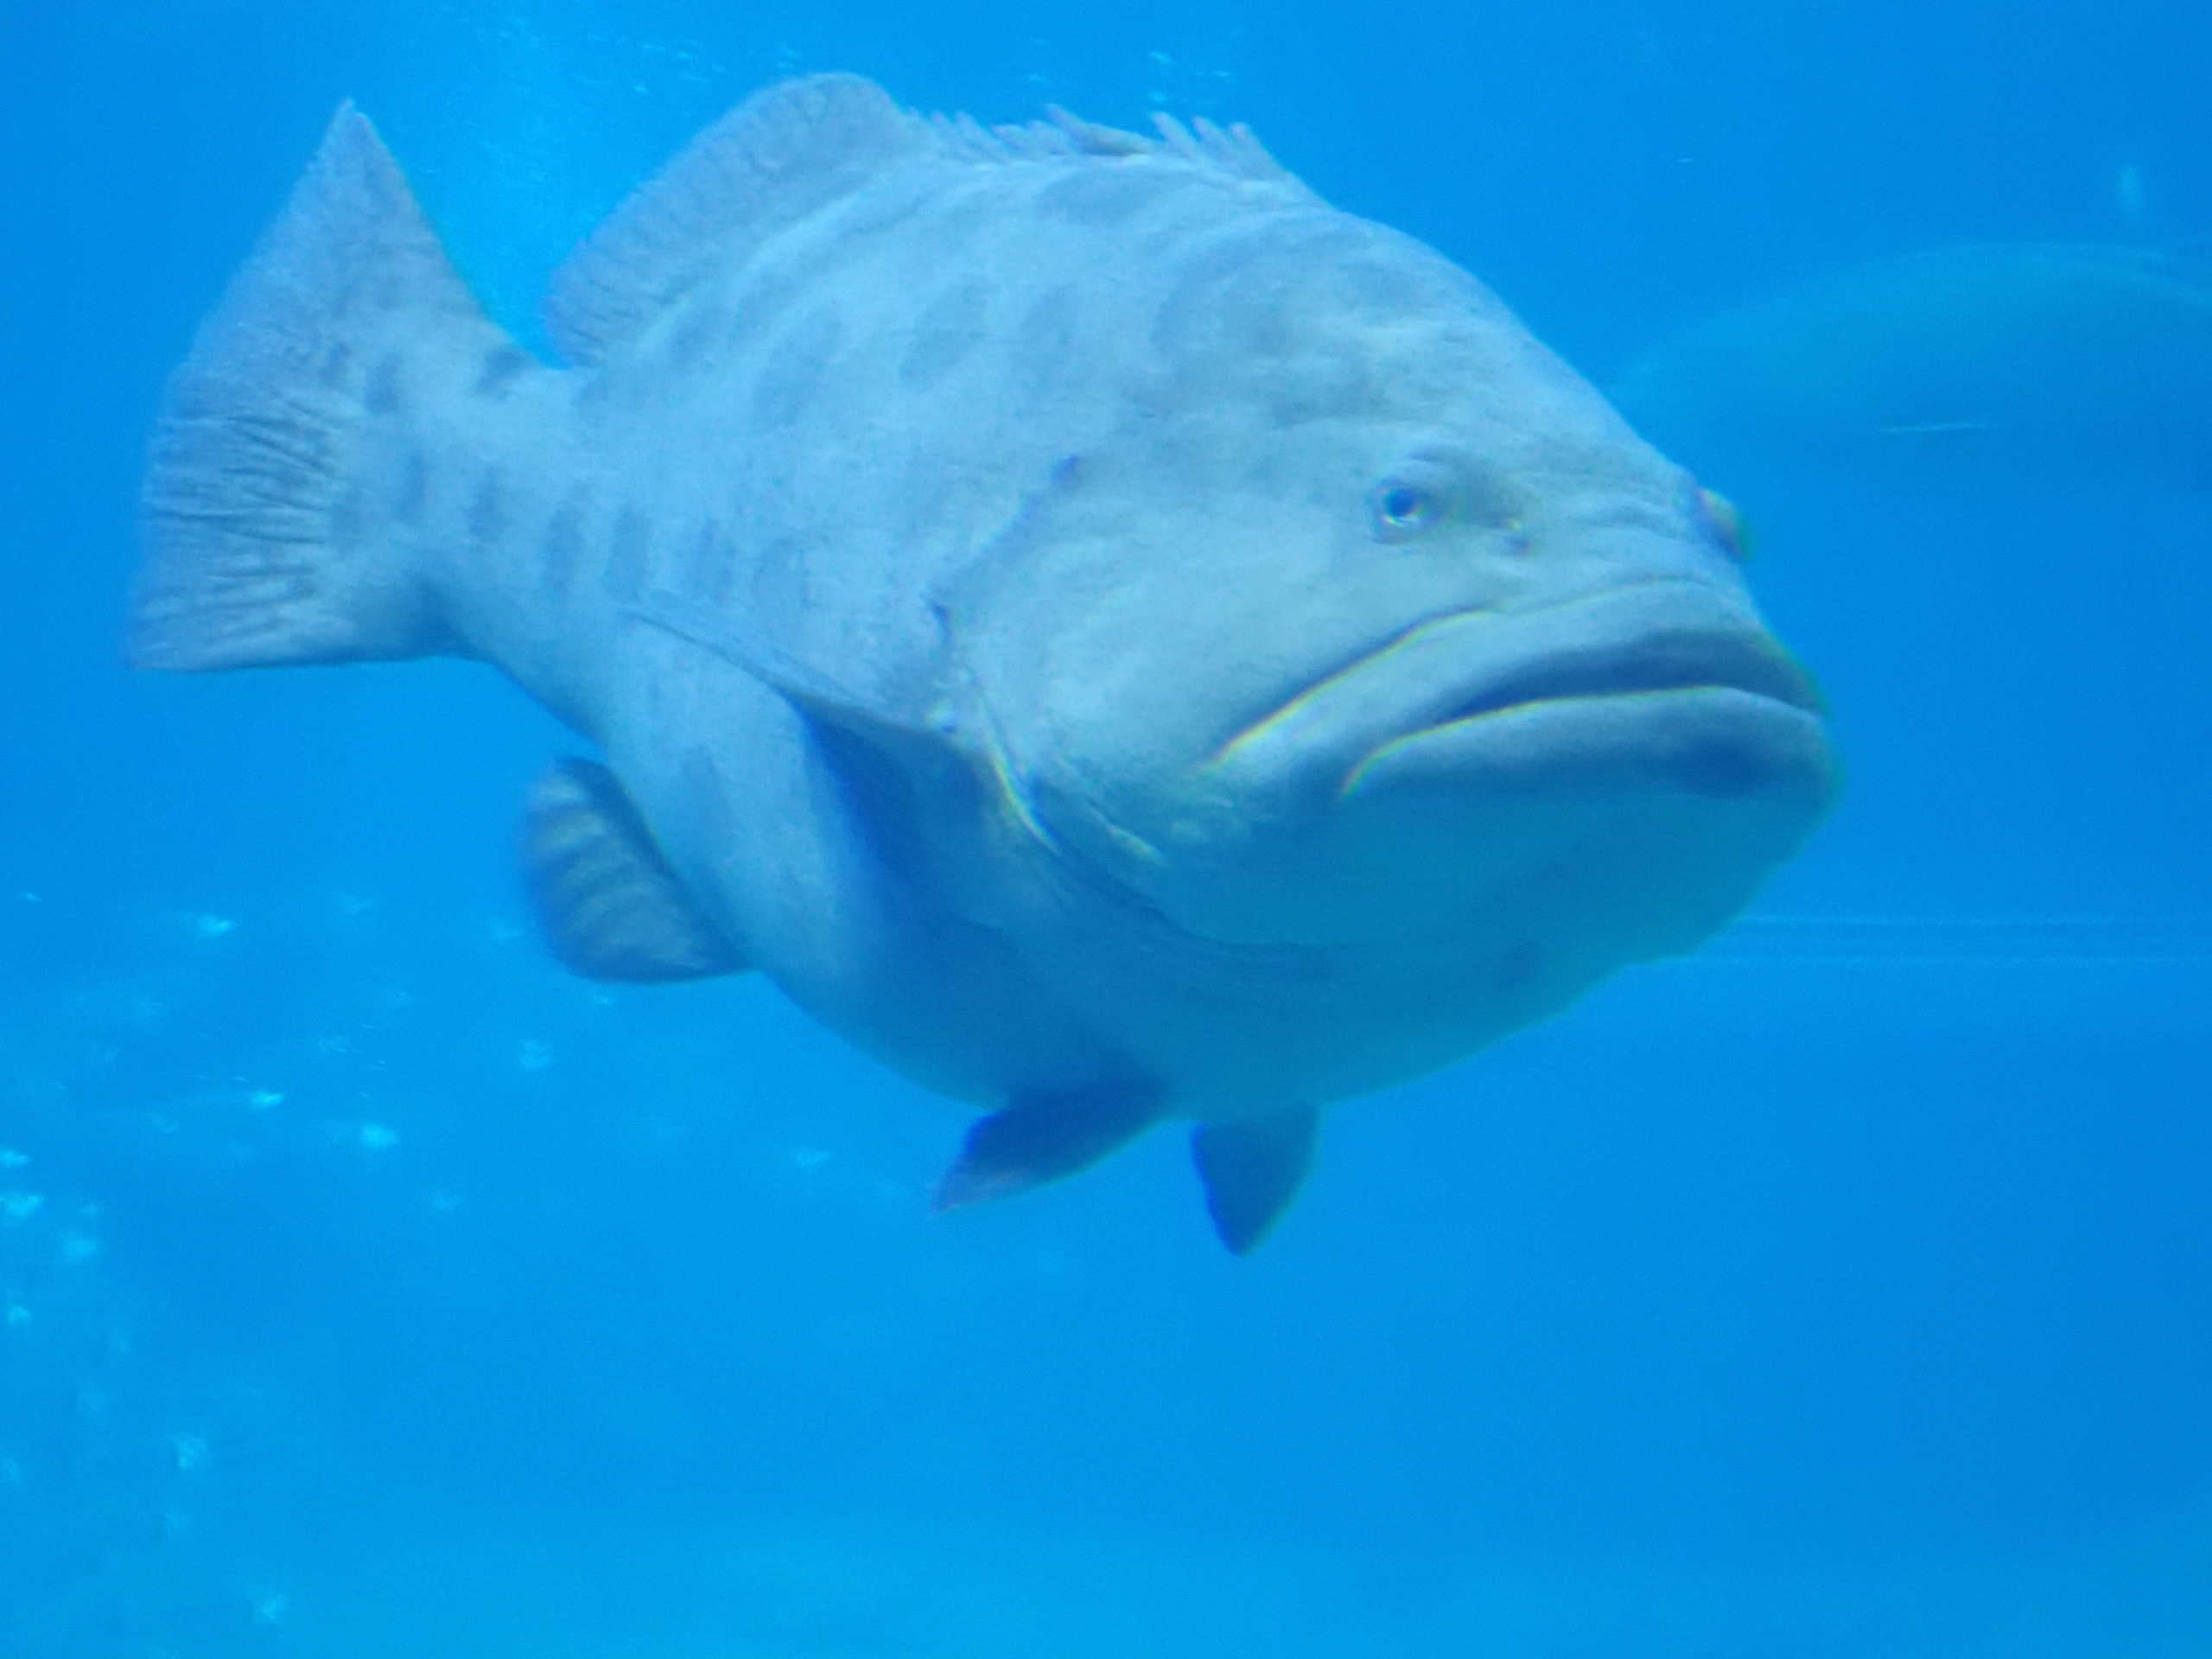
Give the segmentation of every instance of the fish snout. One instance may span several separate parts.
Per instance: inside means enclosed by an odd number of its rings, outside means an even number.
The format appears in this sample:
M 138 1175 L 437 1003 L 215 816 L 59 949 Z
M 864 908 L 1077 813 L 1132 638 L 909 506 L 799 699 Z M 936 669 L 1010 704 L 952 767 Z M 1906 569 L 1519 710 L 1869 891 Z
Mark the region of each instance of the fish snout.
M 1518 613 L 1459 612 L 1421 623 L 1313 684 L 1231 738 L 1147 822 L 1079 814 L 1071 837 L 1192 931 L 1230 940 L 1325 944 L 1450 929 L 1467 918 L 1550 904 L 1573 912 L 1602 888 L 1613 922 L 1639 913 L 1649 925 L 1624 924 L 1627 954 L 1687 947 L 1743 902 L 1770 868 L 1796 849 L 1831 804 L 1835 778 L 1815 683 L 1738 595 L 1706 583 L 1661 579 Z
M 1705 691 L 1733 691 L 1817 721 L 1822 700 L 1809 675 L 1736 596 L 1699 582 L 1657 580 L 1518 612 L 1470 611 L 1426 621 L 1315 684 L 1229 741 L 1210 765 L 1234 791 L 1305 792 L 1320 798 L 1353 795 L 1389 754 L 1441 733 L 1545 705 L 1595 705 L 1613 700 Z

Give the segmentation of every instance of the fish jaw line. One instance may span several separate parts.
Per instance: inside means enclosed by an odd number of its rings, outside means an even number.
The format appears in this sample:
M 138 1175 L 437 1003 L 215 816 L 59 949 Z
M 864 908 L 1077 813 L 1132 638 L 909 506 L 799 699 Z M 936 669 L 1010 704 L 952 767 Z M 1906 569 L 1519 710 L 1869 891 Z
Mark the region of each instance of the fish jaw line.
M 1516 612 L 1462 609 L 1423 620 L 1308 687 L 1179 777 L 1159 779 L 1142 803 L 1092 788 L 1044 788 L 1037 814 L 1068 866 L 1195 938 L 1226 946 L 1341 946 L 1472 928 L 1539 863 L 1548 837 L 1586 841 L 1591 826 L 1622 820 L 1669 823 L 1761 871 L 1789 854 L 1825 814 L 1835 794 L 1834 764 L 1813 683 L 1735 594 L 1700 582 L 1665 578 Z M 1403 893 L 1385 868 L 1429 872 Z M 1325 917 L 1298 896 L 1334 893 Z
M 1738 685 L 1697 684 L 1674 688 L 1531 699 L 1409 732 L 1382 744 L 1352 769 L 1338 791 L 1338 803 L 1351 807 L 1409 782 L 1458 789 L 1561 791 L 1638 773 L 1686 794 L 1719 801 L 1752 797 L 1796 797 L 1809 824 L 1824 813 L 1835 794 L 1834 767 L 1823 723 L 1814 709 Z
M 1704 583 L 1671 578 L 1638 583 L 1522 612 L 1463 610 L 1423 621 L 1316 683 L 1224 743 L 1201 770 L 1208 783 L 1233 791 L 1266 779 L 1332 801 L 1350 798 L 1385 757 L 1434 733 L 1465 728 L 1536 705 L 1582 704 L 1595 709 L 1617 701 L 1722 690 L 1754 697 L 1816 723 L 1821 700 L 1810 677 L 1740 605 Z

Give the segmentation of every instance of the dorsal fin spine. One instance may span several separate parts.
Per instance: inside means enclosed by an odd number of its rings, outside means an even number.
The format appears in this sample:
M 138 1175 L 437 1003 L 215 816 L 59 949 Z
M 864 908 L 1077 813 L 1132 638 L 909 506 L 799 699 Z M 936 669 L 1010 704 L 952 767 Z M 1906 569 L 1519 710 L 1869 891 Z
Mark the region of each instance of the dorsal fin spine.
M 604 221 L 556 272 L 544 308 L 549 334 L 569 359 L 587 365 L 602 361 L 632 340 L 690 289 L 702 276 L 931 147 L 927 129 L 872 82 L 854 75 L 831 74 L 784 82 L 750 97 L 710 128 Z
M 823 74 L 787 81 L 757 92 L 712 126 L 607 219 L 556 273 L 544 308 L 548 334 L 569 362 L 588 366 L 605 362 L 632 343 L 714 270 L 741 262 L 779 233 L 902 165 L 918 161 L 979 163 L 1171 157 L 1226 177 L 1296 185 L 1242 124 L 1224 129 L 1200 118 L 1190 128 L 1166 115 L 1156 116 L 1157 140 L 1087 122 L 1052 107 L 1047 122 L 987 128 L 967 114 L 920 116 L 903 111 L 875 84 L 855 74 Z

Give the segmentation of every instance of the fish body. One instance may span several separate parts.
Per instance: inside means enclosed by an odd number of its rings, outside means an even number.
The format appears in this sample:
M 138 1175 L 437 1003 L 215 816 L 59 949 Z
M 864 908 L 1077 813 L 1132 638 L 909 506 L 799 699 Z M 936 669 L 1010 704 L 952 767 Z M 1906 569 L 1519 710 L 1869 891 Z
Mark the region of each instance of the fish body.
M 1807 282 L 1688 328 L 1632 361 L 1609 390 L 1641 431 L 1721 479 L 1782 471 L 1837 473 L 1905 482 L 2142 480 L 2190 490 L 2212 489 L 2212 263 L 2184 256 L 2115 245 L 1988 244 L 1936 249 L 1858 265 Z
M 175 378 L 153 448 L 131 656 L 175 671 L 456 653 L 496 664 L 600 748 L 549 771 L 526 814 L 529 880 L 554 950 L 580 972 L 639 982 L 763 969 L 825 1021 L 929 1088 L 986 1108 L 939 1198 L 962 1205 L 1078 1169 L 1163 1118 L 1185 1118 L 1216 1226 L 1241 1251 L 1267 1230 L 1305 1174 L 1319 1108 L 1447 1063 L 1557 1010 L 1619 965 L 1690 949 L 1735 912 L 1826 810 L 1833 768 L 1811 683 L 1758 620 L 1710 501 L 1468 276 L 1416 242 L 1326 207 L 1241 131 L 1166 123 L 1156 142 L 1074 120 L 995 130 L 904 111 L 867 80 L 826 75 L 772 87 L 727 117 L 598 231 L 555 280 L 547 324 L 569 366 L 540 364 L 487 320 L 454 276 L 373 130 L 350 108 Z

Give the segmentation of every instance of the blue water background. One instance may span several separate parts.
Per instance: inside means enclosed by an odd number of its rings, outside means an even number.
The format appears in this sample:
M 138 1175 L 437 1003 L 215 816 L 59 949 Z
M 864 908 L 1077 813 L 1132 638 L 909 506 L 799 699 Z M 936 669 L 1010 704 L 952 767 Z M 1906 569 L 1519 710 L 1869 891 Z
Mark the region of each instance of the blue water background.
M 1851 779 L 1845 807 L 1745 926 L 1700 957 L 1626 975 L 1567 1017 L 1436 1078 L 1334 1113 L 1312 1188 L 1267 1249 L 1232 1262 L 1207 1232 L 1175 1136 L 1021 1202 L 932 1222 L 925 1195 L 964 1128 L 960 1113 L 871 1066 L 756 983 L 611 992 L 562 977 L 529 937 L 510 858 L 523 790 L 565 736 L 487 671 L 452 664 L 158 680 L 116 665 L 141 448 L 162 378 L 345 95 L 374 113 L 471 276 L 518 330 L 560 251 L 693 130 L 755 85 L 802 69 L 862 70 L 912 105 L 1023 119 L 1048 100 L 1124 125 L 1157 107 L 1245 120 L 1330 200 L 1423 237 L 1484 277 L 1548 340 L 1599 379 L 1652 337 L 1786 281 L 1884 253 L 1976 239 L 2174 238 L 2212 232 L 2212 13 L 2179 0 L 1736 3 L 762 5 L 0 0 L 0 1653 L 28 1659 L 252 1654 L 934 1655 L 2181 1656 L 2212 1653 L 2212 504 L 2096 479 L 2004 490 L 1806 481 L 1752 499 L 1761 601 L 1828 689 Z M 2144 181 L 2145 214 L 2122 215 L 2120 169 Z

